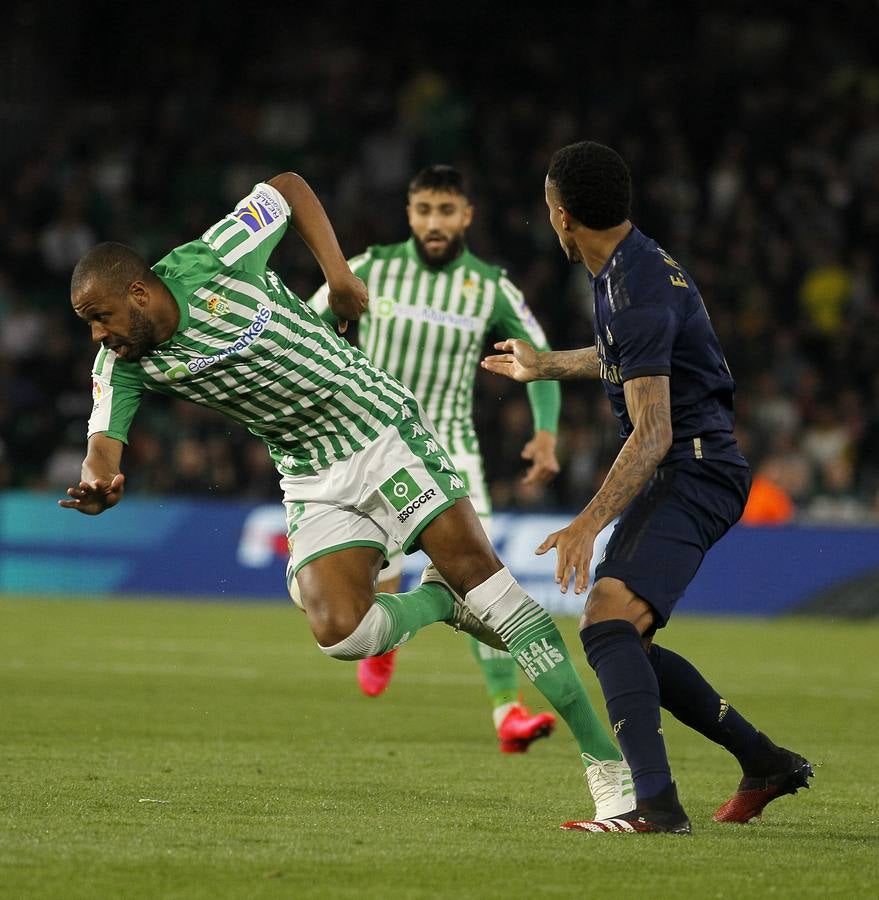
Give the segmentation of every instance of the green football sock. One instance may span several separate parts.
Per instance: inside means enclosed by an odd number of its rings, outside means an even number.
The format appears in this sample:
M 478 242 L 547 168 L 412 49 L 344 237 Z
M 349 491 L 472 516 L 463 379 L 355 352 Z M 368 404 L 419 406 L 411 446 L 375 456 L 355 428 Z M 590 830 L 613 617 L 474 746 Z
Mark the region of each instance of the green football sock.
M 394 594 L 382 593 L 376 594 L 375 601 L 385 612 L 390 622 L 390 631 L 379 653 L 385 653 L 410 639 L 421 628 L 432 623 L 449 619 L 453 613 L 454 601 L 449 591 L 439 584 L 428 583 L 406 593 Z
M 523 590 L 506 569 L 502 570 L 470 592 L 465 599 L 471 610 L 502 637 L 515 661 L 534 685 L 549 701 L 569 726 L 582 752 L 601 760 L 621 760 L 621 754 L 605 730 L 589 699 L 582 682 L 570 659 L 569 653 L 558 630 L 549 615 Z
M 481 670 L 486 684 L 487 691 L 495 708 L 518 701 L 518 685 L 517 666 L 510 654 L 490 647 L 482 643 L 472 636 L 469 636 L 471 651 Z

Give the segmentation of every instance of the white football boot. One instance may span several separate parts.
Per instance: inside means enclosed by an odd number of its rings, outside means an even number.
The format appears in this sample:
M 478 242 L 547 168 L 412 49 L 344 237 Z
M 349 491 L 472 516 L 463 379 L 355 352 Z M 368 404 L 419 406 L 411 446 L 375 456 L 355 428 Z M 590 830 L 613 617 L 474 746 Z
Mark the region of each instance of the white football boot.
M 611 819 L 634 810 L 636 803 L 635 790 L 630 768 L 624 760 L 599 760 L 583 752 L 582 758 L 586 768 L 585 776 L 596 807 L 594 819 L 599 820 Z

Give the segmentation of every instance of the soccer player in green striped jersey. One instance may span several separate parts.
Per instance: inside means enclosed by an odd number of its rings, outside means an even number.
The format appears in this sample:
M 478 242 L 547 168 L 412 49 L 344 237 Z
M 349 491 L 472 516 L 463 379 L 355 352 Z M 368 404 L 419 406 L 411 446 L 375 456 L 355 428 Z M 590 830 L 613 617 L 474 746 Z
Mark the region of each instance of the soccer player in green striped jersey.
M 591 706 L 553 621 L 521 588 L 495 554 L 467 496 L 465 483 L 440 445 L 432 424 L 411 392 L 335 333 L 268 268 L 269 256 L 291 222 L 313 253 L 331 287 L 329 305 L 344 324 L 359 317 L 368 303 L 365 284 L 350 271 L 322 205 L 301 177 L 287 172 L 261 184 L 199 238 L 173 250 L 151 268 L 132 249 L 113 243 L 93 247 L 73 269 L 71 305 L 101 345 L 93 370 L 93 406 L 81 478 L 59 505 L 90 515 L 101 514 L 123 499 L 122 450 L 143 392 L 149 390 L 214 408 L 237 420 L 265 442 L 281 478 L 293 567 L 309 623 L 320 649 L 331 658 L 354 660 L 387 652 L 430 624 L 441 621 L 507 650 L 570 726 L 588 766 L 586 772 L 599 818 L 630 808 L 629 773 Z M 431 560 L 419 587 L 405 594 L 375 593 L 376 578 L 393 546 L 422 548 Z
M 491 505 L 473 418 L 473 392 L 478 363 L 487 333 L 524 339 L 539 350 L 550 350 L 540 325 L 502 268 L 479 259 L 469 251 L 464 240 L 474 214 L 462 173 L 448 165 L 431 165 L 414 176 L 409 185 L 407 212 L 412 236 L 403 243 L 372 247 L 349 262 L 353 272 L 368 284 L 371 305 L 359 322 L 359 344 L 372 361 L 410 388 L 429 415 L 454 466 L 466 481 L 473 506 L 490 536 Z M 547 712 L 532 715 L 519 701 L 517 666 L 507 652 L 495 650 L 471 638 L 471 650 L 483 673 L 493 708 L 493 719 L 502 752 L 525 752 L 535 739 L 551 733 L 556 718 Z M 560 471 L 555 450 L 560 401 L 558 382 L 534 382 L 528 389 L 535 434 L 521 454 L 532 463 L 524 479 L 527 484 L 545 482 Z M 358 679 L 363 692 L 373 697 L 383 692 L 392 676 L 397 650 L 358 662 Z M 401 584 L 402 553 L 397 549 L 380 575 L 379 591 L 394 593 Z M 336 321 L 329 306 L 329 287 L 325 283 L 309 303 L 328 321 Z

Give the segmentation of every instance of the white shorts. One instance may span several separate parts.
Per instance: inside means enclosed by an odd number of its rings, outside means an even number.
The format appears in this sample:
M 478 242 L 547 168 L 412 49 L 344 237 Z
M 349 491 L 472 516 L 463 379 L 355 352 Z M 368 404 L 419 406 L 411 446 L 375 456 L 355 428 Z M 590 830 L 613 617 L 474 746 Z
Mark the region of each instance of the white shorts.
M 419 534 L 430 521 L 460 498 L 468 496 L 465 482 L 441 446 L 429 420 L 413 397 L 404 404 L 399 425 L 390 427 L 368 446 L 315 475 L 285 476 L 281 479 L 291 557 L 290 574 L 294 575 L 300 568 L 318 557 L 354 546 L 374 546 L 387 558 L 390 550 L 400 547 L 405 552 L 414 552 Z
M 482 457 L 479 453 L 461 453 L 459 454 L 449 454 L 452 463 L 463 479 L 468 490 L 471 502 L 487 535 L 491 538 L 491 504 L 490 495 L 485 481 Z M 389 549 L 386 566 L 382 570 L 378 580 L 383 581 L 399 577 L 403 568 L 403 550 L 399 546 Z

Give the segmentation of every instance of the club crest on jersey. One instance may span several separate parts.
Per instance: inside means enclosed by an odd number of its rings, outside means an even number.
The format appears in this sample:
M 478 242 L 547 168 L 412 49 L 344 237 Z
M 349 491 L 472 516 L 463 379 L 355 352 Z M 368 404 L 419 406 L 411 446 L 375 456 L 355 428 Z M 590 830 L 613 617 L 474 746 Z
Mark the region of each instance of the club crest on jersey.
M 229 310 L 229 302 L 224 298 L 214 295 L 208 300 L 207 307 L 211 316 L 224 316 Z
M 463 282 L 461 288 L 461 294 L 468 302 L 472 302 L 477 298 L 479 291 L 479 284 L 474 280 L 470 278 L 466 278 Z

